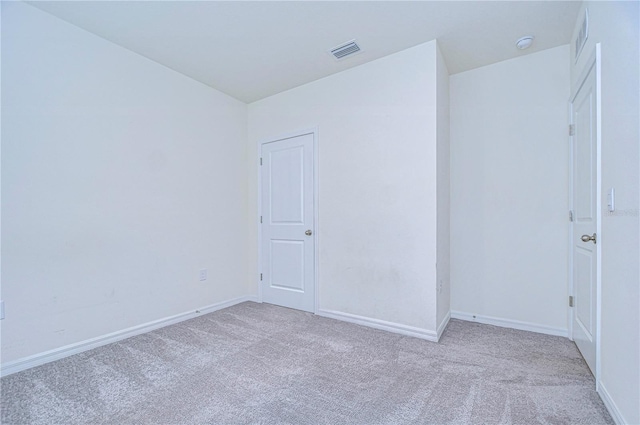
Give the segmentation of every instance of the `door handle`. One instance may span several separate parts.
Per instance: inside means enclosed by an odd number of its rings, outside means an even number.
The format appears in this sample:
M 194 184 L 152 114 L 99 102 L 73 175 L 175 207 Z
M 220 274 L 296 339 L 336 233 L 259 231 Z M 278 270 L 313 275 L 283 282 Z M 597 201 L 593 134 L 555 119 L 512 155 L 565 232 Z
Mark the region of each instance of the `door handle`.
M 312 235 L 312 231 L 310 230 L 306 230 L 305 233 L 305 235 L 309 236 Z
M 582 241 L 585 242 L 593 241 L 594 244 L 596 244 L 596 233 L 592 233 L 594 234 L 592 236 L 586 235 L 582 235 L 581 238 Z

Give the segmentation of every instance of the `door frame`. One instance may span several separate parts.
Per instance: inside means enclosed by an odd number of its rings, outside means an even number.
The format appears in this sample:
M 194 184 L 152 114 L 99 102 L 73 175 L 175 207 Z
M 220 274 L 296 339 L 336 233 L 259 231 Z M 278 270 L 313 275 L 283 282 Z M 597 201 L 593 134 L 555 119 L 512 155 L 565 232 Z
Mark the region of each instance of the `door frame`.
M 572 88 L 568 103 L 569 117 L 569 124 L 573 126 L 573 103 L 579 91 L 586 81 L 591 71 L 595 70 L 596 86 L 596 190 L 596 232 L 598 240 L 596 247 L 596 320 L 595 343 L 596 347 L 595 374 L 596 390 L 599 392 L 601 368 L 601 297 L 602 275 L 602 168 L 601 161 L 602 157 L 601 118 L 601 43 L 596 43 L 594 50 L 581 73 L 576 85 Z M 572 221 L 569 226 L 569 271 L 569 280 L 568 291 L 570 296 L 575 296 L 573 267 L 574 263 L 574 226 Z M 574 211 L 573 201 L 574 197 L 573 135 L 569 135 L 569 211 Z M 568 307 L 568 321 L 569 339 L 573 340 L 573 324 L 575 311 L 574 307 Z
M 319 213 L 318 201 L 319 197 L 318 142 L 318 125 L 311 128 L 287 133 L 274 137 L 270 137 L 258 140 L 257 145 L 258 188 L 257 192 L 258 202 L 258 213 L 257 217 L 258 229 L 258 274 L 257 278 L 258 288 L 258 302 L 263 303 L 263 288 L 261 279 L 263 254 L 262 249 L 262 227 L 260 221 L 263 209 L 262 204 L 262 174 L 261 169 L 262 145 L 278 141 L 311 134 L 313 138 L 313 217 L 314 221 L 312 230 L 314 235 L 314 300 L 314 309 L 313 313 L 317 314 L 319 310 Z

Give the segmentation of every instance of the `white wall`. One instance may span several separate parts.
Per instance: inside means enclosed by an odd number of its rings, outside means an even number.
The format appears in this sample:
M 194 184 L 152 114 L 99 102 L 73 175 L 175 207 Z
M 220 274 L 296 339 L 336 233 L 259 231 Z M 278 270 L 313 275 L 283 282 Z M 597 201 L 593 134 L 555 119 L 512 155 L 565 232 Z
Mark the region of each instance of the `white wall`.
M 639 2 L 585 2 L 580 12 L 572 40 L 576 38 L 578 27 L 582 21 L 585 7 L 589 8 L 589 37 L 576 65 L 572 46 L 571 54 L 571 83 L 574 88 L 596 44 L 600 41 L 602 48 L 602 200 L 602 233 L 599 239 L 602 251 L 601 378 L 599 391 L 615 418 L 621 423 L 640 424 L 640 279 L 638 266 L 640 254 L 639 227 L 639 200 L 640 192 L 638 167 L 640 131 L 639 38 Z M 616 211 L 608 214 L 606 202 L 608 189 L 614 187 L 616 192 Z
M 447 320 L 450 312 L 450 182 L 450 127 L 449 74 L 443 57 L 438 47 L 437 52 L 436 76 L 437 82 L 437 193 L 437 282 L 438 286 L 437 293 L 437 317 L 438 329 Z
M 247 244 L 246 105 L 236 100 L 20 2 L 2 2 L 2 297 L 5 301 L 7 317 L 2 322 L 2 361 L 6 362 L 247 294 Z M 198 269 L 209 268 L 209 281 L 198 281 Z
M 551 49 L 450 76 L 451 105 L 451 312 L 506 320 L 512 324 L 516 321 L 539 331 L 562 334 L 567 331 L 568 191 L 568 168 L 567 103 L 569 92 L 568 45 Z
M 319 264 L 320 310 L 344 313 L 416 328 L 434 333 L 436 325 L 436 46 L 435 40 L 268 98 L 249 105 L 249 142 L 250 164 L 257 164 L 257 142 L 294 131 L 319 126 Z M 249 185 L 250 217 L 257 217 L 257 165 L 250 168 Z M 251 258 L 257 258 L 257 224 L 250 229 Z M 252 269 L 250 275 L 257 276 L 258 270 Z

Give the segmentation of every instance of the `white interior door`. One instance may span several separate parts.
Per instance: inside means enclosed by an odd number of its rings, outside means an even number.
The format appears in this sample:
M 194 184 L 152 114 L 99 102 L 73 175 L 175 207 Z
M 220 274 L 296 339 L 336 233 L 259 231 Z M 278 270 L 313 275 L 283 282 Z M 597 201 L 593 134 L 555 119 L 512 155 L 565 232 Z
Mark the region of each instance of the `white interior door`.
M 594 375 L 596 371 L 597 323 L 597 268 L 598 262 L 597 243 L 599 243 L 597 232 L 598 216 L 597 179 L 598 160 L 597 143 L 597 109 L 598 105 L 597 92 L 596 67 L 593 65 L 571 102 L 572 136 L 572 204 L 573 222 L 571 247 L 572 251 L 573 301 L 572 337 Z
M 261 197 L 262 201 L 261 234 L 261 285 L 263 302 L 314 312 L 315 296 L 315 281 L 314 260 L 315 256 L 314 197 L 314 134 L 310 133 L 261 144 Z

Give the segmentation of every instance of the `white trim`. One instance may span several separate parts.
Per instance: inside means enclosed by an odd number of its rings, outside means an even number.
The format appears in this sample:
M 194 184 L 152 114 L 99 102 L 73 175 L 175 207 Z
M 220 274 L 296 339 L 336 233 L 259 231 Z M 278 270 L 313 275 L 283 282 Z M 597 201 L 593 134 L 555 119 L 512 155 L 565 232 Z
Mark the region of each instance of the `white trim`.
M 439 326 L 438 326 L 436 334 L 437 334 L 437 340 L 439 341 L 451 318 L 451 311 L 449 311 Z
M 256 297 L 252 296 L 245 296 L 214 304 L 192 311 L 179 314 L 132 327 L 101 336 L 65 346 L 5 363 L 1 364 L 0 374 L 2 377 L 67 357 L 105 345 L 131 337 L 197 317 L 198 316 L 220 310 L 247 301 L 257 301 Z
M 313 207 L 314 223 L 313 227 L 314 241 L 314 314 L 317 314 L 319 310 L 319 211 L 319 168 L 318 141 L 319 127 L 314 127 L 288 133 L 278 136 L 261 139 L 257 141 L 258 163 L 258 187 L 257 191 L 258 203 L 258 214 L 257 218 L 258 224 L 258 274 L 257 278 L 258 290 L 257 302 L 263 303 L 262 284 L 260 277 L 262 270 L 262 227 L 260 221 L 262 214 L 262 173 L 260 161 L 262 157 L 262 145 L 273 142 L 292 138 L 310 134 L 313 135 L 313 173 L 314 203 Z
M 595 48 L 596 88 L 596 190 L 596 232 L 601 242 L 602 240 L 602 108 L 601 104 L 602 100 L 601 85 L 602 80 L 601 73 L 601 43 L 596 43 Z M 601 372 L 601 312 L 602 290 L 602 243 L 596 244 L 596 290 L 597 294 L 596 305 L 596 371 L 595 375 L 596 385 L 596 390 L 600 388 Z
M 451 311 L 451 318 L 456 319 L 492 325 L 502 327 L 533 332 L 550 335 L 568 337 L 568 329 L 554 327 L 527 322 L 509 319 L 500 318 L 458 311 Z
M 438 340 L 438 336 L 436 332 L 420 328 L 382 320 L 337 311 L 325 310 L 318 310 L 317 315 L 338 320 L 352 323 L 368 327 L 423 339 L 430 341 L 437 342 Z
M 602 383 L 601 382 L 597 391 L 611 416 L 614 421 L 617 425 L 621 425 L 625 424 L 630 423 L 625 420 L 622 414 L 615 403 Z
M 569 197 L 569 210 L 572 215 L 572 219 L 569 223 L 567 231 L 567 241 L 568 245 L 567 254 L 567 297 L 574 295 L 573 284 L 573 252 L 574 248 L 573 243 L 573 220 L 575 220 L 575 207 L 573 204 L 573 162 L 574 158 L 573 151 L 573 135 L 569 134 L 568 140 L 569 154 L 569 185 L 568 189 Z M 566 300 L 567 310 L 567 337 L 573 342 L 573 307 L 569 306 L 569 299 Z M 569 116 L 569 126 L 574 125 L 573 118 L 573 100 L 575 96 L 572 94 L 567 104 Z
M 313 127 L 314 143 L 314 147 L 313 151 L 314 155 L 314 160 L 313 164 L 314 170 L 314 232 L 315 236 L 314 241 L 314 286 L 315 292 L 314 313 L 318 312 L 320 308 L 319 273 L 319 246 L 320 232 L 318 231 L 319 227 L 319 130 L 318 126 Z

